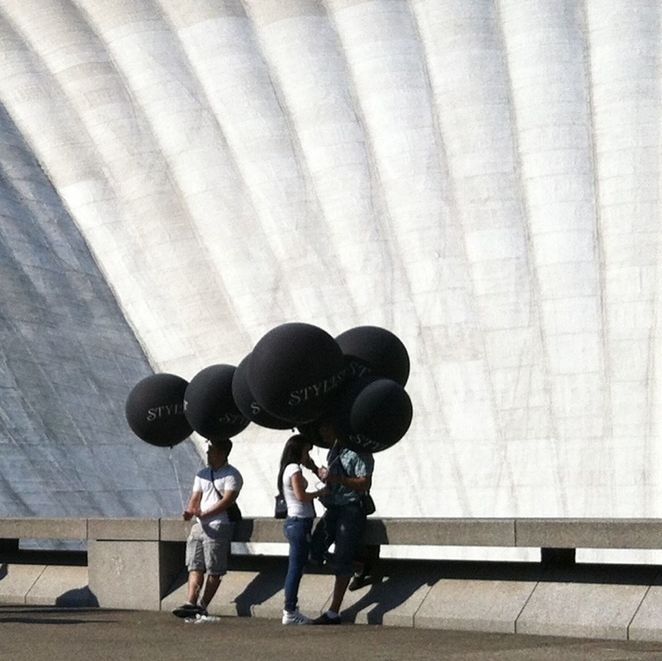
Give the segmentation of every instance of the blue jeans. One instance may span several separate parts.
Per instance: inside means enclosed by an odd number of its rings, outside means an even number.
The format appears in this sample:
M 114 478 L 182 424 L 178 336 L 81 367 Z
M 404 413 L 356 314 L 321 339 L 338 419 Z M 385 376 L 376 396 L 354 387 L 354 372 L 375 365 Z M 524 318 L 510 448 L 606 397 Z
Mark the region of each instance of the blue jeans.
M 299 587 L 305 564 L 308 558 L 313 520 L 312 518 L 287 517 L 284 526 L 284 532 L 289 544 L 289 556 L 288 569 L 285 581 L 285 610 L 294 611 L 297 607 Z
M 323 561 L 330 546 L 335 542 L 335 552 L 330 564 L 333 573 L 337 576 L 347 577 L 353 575 L 353 562 L 361 545 L 366 525 L 366 515 L 359 502 L 353 502 L 340 506 L 329 506 L 323 517 L 318 523 L 312 536 L 311 559 L 319 564 Z

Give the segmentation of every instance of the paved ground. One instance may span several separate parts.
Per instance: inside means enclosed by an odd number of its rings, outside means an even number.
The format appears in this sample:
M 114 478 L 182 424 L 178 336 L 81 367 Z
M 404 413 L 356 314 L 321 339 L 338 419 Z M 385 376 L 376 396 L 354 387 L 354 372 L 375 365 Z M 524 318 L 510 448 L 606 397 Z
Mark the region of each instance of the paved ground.
M 480 634 L 361 625 L 346 625 L 339 627 L 282 627 L 278 621 L 253 618 L 222 618 L 216 623 L 190 624 L 167 613 L 4 606 L 0 606 L 0 658 L 4 661 L 65 661 L 135 660 L 232 661 L 278 660 L 373 661 L 461 659 L 466 660 L 584 660 L 662 659 L 662 643 L 586 640 L 516 635 Z

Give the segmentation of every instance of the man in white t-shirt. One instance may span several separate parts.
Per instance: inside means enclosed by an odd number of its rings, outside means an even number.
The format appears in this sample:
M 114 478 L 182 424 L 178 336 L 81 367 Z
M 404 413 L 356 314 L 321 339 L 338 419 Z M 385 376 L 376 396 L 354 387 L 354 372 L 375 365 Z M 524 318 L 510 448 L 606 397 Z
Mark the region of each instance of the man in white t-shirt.
M 207 460 L 208 466 L 197 473 L 188 505 L 183 514 L 185 520 L 197 518 L 188 536 L 186 550 L 186 562 L 189 572 L 187 602 L 172 611 L 177 617 L 189 618 L 207 614 L 207 608 L 219 587 L 222 577 L 227 571 L 227 563 L 234 526 L 228 515 L 228 510 L 235 502 L 243 484 L 242 476 L 237 469 L 227 462 L 232 446 L 230 439 L 210 441 L 207 452 Z

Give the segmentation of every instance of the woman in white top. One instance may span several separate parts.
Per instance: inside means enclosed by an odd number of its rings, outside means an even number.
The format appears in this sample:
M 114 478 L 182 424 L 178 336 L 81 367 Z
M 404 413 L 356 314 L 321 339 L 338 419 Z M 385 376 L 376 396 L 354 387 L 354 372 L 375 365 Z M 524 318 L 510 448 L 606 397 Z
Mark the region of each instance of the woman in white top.
M 311 621 L 299 612 L 297 605 L 299 586 L 309 551 L 312 525 L 315 515 L 313 500 L 324 493 L 324 489 L 313 492 L 306 491 L 308 484 L 302 472 L 302 467 L 312 463 L 309 454 L 312 444 L 304 435 L 296 434 L 288 439 L 282 453 L 278 478 L 278 490 L 284 497 L 287 507 L 287 516 L 284 526 L 284 532 L 289 544 L 289 555 L 288 570 L 285 582 L 285 606 L 282 620 L 283 624 L 307 624 Z

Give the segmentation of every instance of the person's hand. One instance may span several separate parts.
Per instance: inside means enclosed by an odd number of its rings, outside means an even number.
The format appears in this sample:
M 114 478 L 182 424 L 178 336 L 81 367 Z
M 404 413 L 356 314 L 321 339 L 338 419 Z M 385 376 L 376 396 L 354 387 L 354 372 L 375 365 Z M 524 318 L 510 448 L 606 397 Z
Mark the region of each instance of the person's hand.
M 317 473 L 318 468 L 311 457 L 309 455 L 306 460 L 303 462 L 303 466 L 315 473 Z
M 192 519 L 194 515 L 194 513 L 188 510 L 185 510 L 183 513 L 183 519 L 186 521 L 188 521 Z
M 320 480 L 325 481 L 326 481 L 329 476 L 329 471 L 327 467 L 321 466 L 318 470 L 317 474 Z

